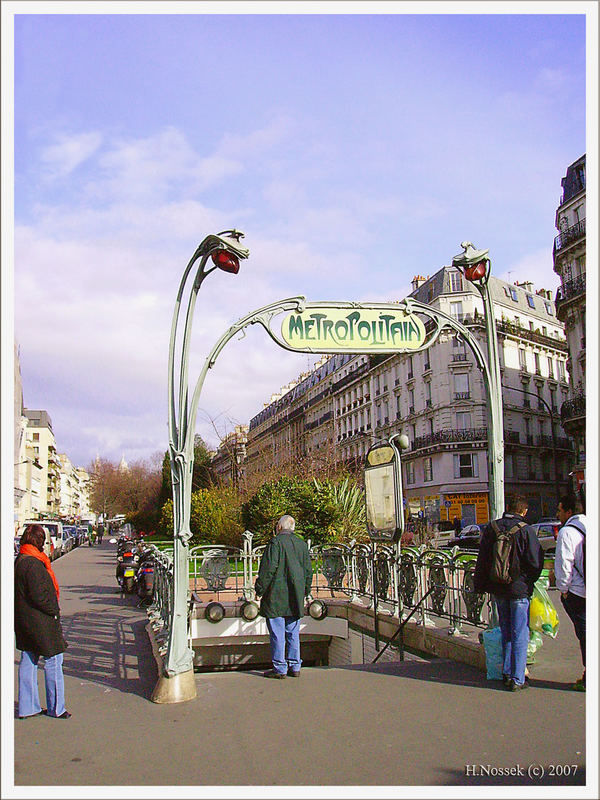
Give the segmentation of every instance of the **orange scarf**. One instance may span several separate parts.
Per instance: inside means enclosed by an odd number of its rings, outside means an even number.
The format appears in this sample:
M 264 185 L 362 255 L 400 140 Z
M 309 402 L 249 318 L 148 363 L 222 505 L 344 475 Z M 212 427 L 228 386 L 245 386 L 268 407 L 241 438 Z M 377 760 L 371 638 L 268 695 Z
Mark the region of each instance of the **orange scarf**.
M 43 552 L 37 549 L 34 545 L 28 544 L 20 545 L 19 554 L 31 556 L 38 559 L 43 563 L 51 578 L 55 588 L 57 596 L 59 600 L 59 586 L 54 573 L 51 567 L 50 561 L 47 555 Z

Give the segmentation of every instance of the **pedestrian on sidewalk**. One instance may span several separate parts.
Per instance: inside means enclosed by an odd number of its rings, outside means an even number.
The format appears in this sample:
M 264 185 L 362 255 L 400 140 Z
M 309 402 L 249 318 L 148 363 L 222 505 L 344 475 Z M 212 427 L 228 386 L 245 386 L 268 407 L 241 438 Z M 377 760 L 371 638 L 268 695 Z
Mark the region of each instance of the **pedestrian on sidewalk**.
M 557 538 L 554 569 L 557 589 L 561 592 L 561 602 L 573 624 L 580 646 L 584 674 L 571 687 L 576 691 L 586 691 L 586 599 L 585 572 L 585 553 L 586 519 L 582 505 L 573 494 L 567 494 L 559 499 L 557 515 L 561 525 Z
M 503 665 L 503 682 L 507 689 L 515 691 L 527 688 L 529 682 L 526 676 L 527 647 L 529 639 L 529 607 L 535 581 L 539 578 L 543 568 L 543 550 L 534 529 L 524 521 L 529 507 L 527 499 L 521 495 L 516 495 L 508 499 L 507 510 L 500 519 L 494 521 L 484 528 L 480 545 L 474 576 L 474 588 L 477 593 L 490 592 L 496 604 L 502 639 Z
M 266 619 L 269 632 L 273 668 L 263 673 L 266 678 L 284 679 L 288 675 L 292 677 L 299 677 L 301 665 L 299 628 L 304 611 L 305 598 L 311 593 L 312 569 L 308 547 L 302 538 L 295 534 L 295 520 L 289 515 L 283 515 L 278 522 L 275 534 L 264 551 L 255 585 L 256 595 L 261 597 L 260 612 Z
M 14 564 L 14 596 L 16 647 L 22 651 L 19 668 L 18 707 L 19 719 L 45 714 L 51 717 L 66 719 L 72 715 L 65 708 L 64 678 L 62 668 L 64 652 L 67 646 L 60 622 L 59 587 L 48 557 L 44 552 L 45 532 L 42 526 L 34 524 L 27 526 L 20 540 L 19 554 Z M 47 710 L 42 710 L 38 693 L 37 670 L 40 657 L 44 657 L 44 670 Z

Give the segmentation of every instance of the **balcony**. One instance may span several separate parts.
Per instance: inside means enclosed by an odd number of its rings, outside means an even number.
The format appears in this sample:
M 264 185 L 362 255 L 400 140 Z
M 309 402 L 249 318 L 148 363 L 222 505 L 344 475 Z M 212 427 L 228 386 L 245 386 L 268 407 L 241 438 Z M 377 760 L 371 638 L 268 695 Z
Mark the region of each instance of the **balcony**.
M 506 335 L 510 335 L 540 344 L 551 347 L 556 350 L 568 352 L 567 342 L 547 335 L 526 329 L 521 326 L 506 320 L 500 321 L 496 320 L 496 328 L 498 332 Z M 523 373 L 527 371 L 523 364 L 519 367 Z
M 554 254 L 573 243 L 584 237 L 586 232 L 586 220 L 584 219 L 578 222 L 555 237 L 554 242 Z
M 442 443 L 451 443 L 483 441 L 487 441 L 487 427 L 480 427 L 482 428 L 466 429 L 442 430 L 422 436 L 416 437 L 412 443 L 413 450 L 429 447 Z
M 586 288 L 586 272 L 575 278 L 565 282 L 557 290 L 555 300 L 556 312 L 559 320 L 564 321 L 564 315 L 563 310 L 567 304 L 585 294 Z
M 453 353 L 451 361 L 454 362 L 466 362 L 467 360 L 467 355 L 468 354 L 459 352 L 460 353 Z
M 468 392 L 455 392 L 454 395 L 454 400 L 463 400 L 470 399 L 470 391 L 466 391 Z
M 561 423 L 566 433 L 570 435 L 585 432 L 586 402 L 585 394 L 581 393 L 566 401 L 562 404 L 560 413 L 561 417 Z

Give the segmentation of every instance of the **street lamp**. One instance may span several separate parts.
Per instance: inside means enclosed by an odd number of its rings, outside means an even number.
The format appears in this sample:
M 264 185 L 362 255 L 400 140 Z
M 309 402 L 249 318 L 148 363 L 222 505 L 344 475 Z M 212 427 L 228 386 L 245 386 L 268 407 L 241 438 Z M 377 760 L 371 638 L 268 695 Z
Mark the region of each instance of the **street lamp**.
M 167 650 L 164 667 L 151 698 L 156 703 L 170 703 L 193 699 L 196 695 L 193 667 L 193 653 L 188 644 L 188 601 L 189 579 L 188 566 L 189 544 L 192 534 L 190 528 L 190 511 L 194 454 L 193 449 L 200 380 L 190 402 L 188 382 L 190 339 L 196 298 L 204 279 L 216 269 L 233 274 L 238 274 L 240 260 L 248 257 L 250 251 L 240 243 L 243 233 L 234 229 L 207 236 L 198 247 L 187 265 L 180 283 L 173 316 L 169 348 L 168 385 L 169 407 L 169 447 L 172 483 L 174 530 L 173 577 L 173 593 Z M 181 356 L 178 377 L 179 385 L 176 393 L 175 353 L 180 311 L 186 285 L 196 263 L 196 268 L 188 300 L 184 328 L 181 341 Z
M 487 353 L 490 387 L 488 399 L 488 435 L 490 439 L 488 450 L 488 472 L 490 507 L 490 519 L 500 518 L 504 510 L 504 446 L 503 413 L 501 390 L 501 378 L 497 337 L 493 307 L 489 286 L 489 279 L 491 272 L 491 263 L 488 257 L 489 250 L 477 250 L 471 242 L 461 242 L 464 252 L 453 257 L 452 263 L 478 290 L 483 300 L 487 345 Z

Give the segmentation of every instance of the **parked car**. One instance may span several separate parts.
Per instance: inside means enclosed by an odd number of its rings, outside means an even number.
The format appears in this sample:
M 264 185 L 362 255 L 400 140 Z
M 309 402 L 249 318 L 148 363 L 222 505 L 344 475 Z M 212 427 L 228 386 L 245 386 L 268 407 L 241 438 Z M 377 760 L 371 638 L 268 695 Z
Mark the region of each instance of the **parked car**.
M 545 520 L 531 525 L 535 531 L 546 556 L 554 556 L 555 553 L 556 541 L 561 524 L 558 520 Z
M 460 532 L 456 538 L 461 538 L 465 536 L 473 536 L 480 535 L 483 529 L 483 525 L 474 524 L 470 524 L 462 528 Z
M 25 529 L 29 525 L 34 524 L 41 525 L 44 529 L 46 533 L 46 540 L 44 546 L 44 551 L 49 558 L 53 560 L 62 554 L 62 524 L 54 520 L 43 520 L 26 520 L 19 530 L 18 539 L 20 539 Z
M 469 535 L 456 537 L 441 545 L 441 549 L 452 549 L 455 547 L 466 550 L 478 550 L 480 542 L 480 534 L 478 533 L 475 535 Z
M 85 544 L 87 542 L 89 534 L 87 526 L 78 526 L 76 530 L 77 530 L 77 542 L 78 546 Z
M 77 543 L 76 536 L 76 528 L 73 526 L 63 526 L 63 540 L 62 545 L 63 553 L 69 552 L 71 550 L 75 547 Z

